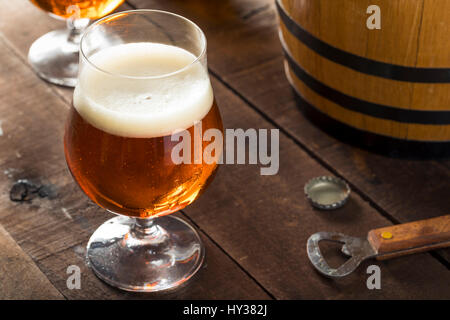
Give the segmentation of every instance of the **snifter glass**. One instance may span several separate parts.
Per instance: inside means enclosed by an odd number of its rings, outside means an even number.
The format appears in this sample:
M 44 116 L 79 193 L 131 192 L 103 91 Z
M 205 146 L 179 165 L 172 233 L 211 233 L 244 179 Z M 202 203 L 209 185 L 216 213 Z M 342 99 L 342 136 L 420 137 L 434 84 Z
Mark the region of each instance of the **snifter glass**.
M 180 210 L 197 199 L 213 178 L 222 152 L 222 143 L 217 143 L 216 148 L 207 148 L 223 134 L 222 120 L 214 99 L 206 63 L 206 39 L 200 28 L 186 18 L 167 12 L 155 10 L 133 10 L 110 15 L 88 27 L 83 36 L 80 47 L 80 70 L 64 138 L 66 161 L 75 180 L 90 199 L 100 206 L 117 215 L 100 226 L 91 237 L 87 245 L 87 260 L 94 273 L 107 283 L 128 291 L 154 292 L 179 287 L 198 271 L 204 259 L 205 249 L 197 231 L 185 221 L 170 214 Z M 215 133 L 206 140 L 201 132 Z M 207 149 L 211 152 L 208 157 L 197 157 L 207 154 Z M 180 152 L 179 146 L 188 146 Z M 178 154 L 182 158 L 174 158 Z
M 28 53 L 28 61 L 38 75 L 47 81 L 56 84 L 71 87 L 75 86 L 78 72 L 79 50 L 80 41 L 82 34 L 88 25 L 91 19 L 98 19 L 103 17 L 115 10 L 125 0 L 30 0 L 34 5 L 47 12 L 53 17 L 59 19 L 66 19 L 66 29 L 55 30 L 48 33 L 35 40 L 31 46 Z

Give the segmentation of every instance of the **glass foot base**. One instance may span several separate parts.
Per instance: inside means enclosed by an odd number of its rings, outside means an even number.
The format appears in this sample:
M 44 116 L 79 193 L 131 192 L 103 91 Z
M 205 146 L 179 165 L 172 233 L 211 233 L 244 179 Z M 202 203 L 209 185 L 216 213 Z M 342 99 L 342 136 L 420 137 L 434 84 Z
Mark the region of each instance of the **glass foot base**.
M 36 40 L 29 49 L 28 60 L 35 71 L 40 77 L 54 84 L 72 87 L 76 86 L 79 60 L 79 49 L 78 44 L 68 41 L 71 33 L 69 29 L 65 30 L 57 30 L 48 33 Z
M 168 216 L 152 219 L 136 219 L 119 216 L 104 222 L 92 235 L 87 246 L 87 259 L 90 266 L 98 277 L 111 285 L 127 291 L 144 292 L 153 292 L 172 289 L 181 285 L 194 275 L 199 269 L 203 262 L 205 250 L 198 233 L 187 223 L 176 217 Z

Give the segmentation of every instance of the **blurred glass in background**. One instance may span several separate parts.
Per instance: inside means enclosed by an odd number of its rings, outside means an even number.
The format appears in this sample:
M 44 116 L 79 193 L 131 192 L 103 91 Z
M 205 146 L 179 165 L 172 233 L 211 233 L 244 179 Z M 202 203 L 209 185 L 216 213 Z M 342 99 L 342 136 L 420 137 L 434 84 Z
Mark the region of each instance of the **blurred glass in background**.
M 33 4 L 47 12 L 54 17 L 67 20 L 67 28 L 63 30 L 57 30 L 48 33 L 36 40 L 29 49 L 28 58 L 29 62 L 37 74 L 42 78 L 52 83 L 65 86 L 74 87 L 77 79 L 79 58 L 79 44 L 83 31 L 89 24 L 90 19 L 98 19 L 105 16 L 115 10 L 125 0 L 30 0 Z

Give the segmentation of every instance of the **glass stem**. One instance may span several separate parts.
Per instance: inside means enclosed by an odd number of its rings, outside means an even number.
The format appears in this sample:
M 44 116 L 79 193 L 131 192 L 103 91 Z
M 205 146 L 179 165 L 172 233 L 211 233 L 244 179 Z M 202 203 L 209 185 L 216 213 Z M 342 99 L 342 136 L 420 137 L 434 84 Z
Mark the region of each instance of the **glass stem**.
M 90 22 L 91 21 L 87 18 L 79 19 L 81 18 L 68 18 L 67 21 L 67 27 L 69 30 L 68 42 L 72 45 L 76 46 L 78 52 L 78 47 L 85 29 L 86 29 Z
M 142 219 L 140 218 L 134 218 L 135 222 L 131 230 L 132 234 L 137 238 L 141 238 L 139 239 L 145 238 L 149 239 L 150 238 L 156 238 L 160 235 L 161 231 L 155 223 L 153 218 Z

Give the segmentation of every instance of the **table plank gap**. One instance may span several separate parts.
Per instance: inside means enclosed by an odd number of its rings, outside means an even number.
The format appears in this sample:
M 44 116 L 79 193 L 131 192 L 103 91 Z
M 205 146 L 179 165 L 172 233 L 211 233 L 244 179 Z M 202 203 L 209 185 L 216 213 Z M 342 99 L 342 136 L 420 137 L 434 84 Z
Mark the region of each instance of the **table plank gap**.
M 214 244 L 232 261 L 234 262 L 236 266 L 240 268 L 248 277 L 254 281 L 256 285 L 257 285 L 272 299 L 276 300 L 276 297 L 267 289 L 250 273 L 235 259 L 223 248 L 221 247 L 219 243 L 214 240 L 212 236 L 208 235 L 207 231 L 205 230 L 192 219 L 184 210 L 180 210 L 183 216 L 187 219 L 199 230 Z
M 2 248 L 2 253 L 0 256 L 0 299 L 4 299 L 8 300 L 13 299 L 65 299 L 64 295 L 58 290 L 53 285 L 35 263 L 15 242 L 8 232 L 0 224 L 0 244 Z

